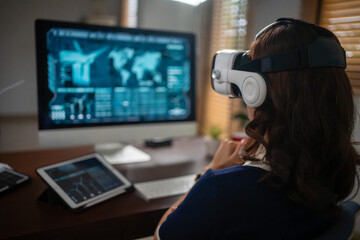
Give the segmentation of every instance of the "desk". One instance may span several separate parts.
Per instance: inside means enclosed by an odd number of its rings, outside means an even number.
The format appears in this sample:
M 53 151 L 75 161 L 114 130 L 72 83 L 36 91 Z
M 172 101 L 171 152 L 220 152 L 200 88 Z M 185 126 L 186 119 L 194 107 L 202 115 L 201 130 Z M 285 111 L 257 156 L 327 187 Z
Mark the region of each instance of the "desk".
M 0 162 L 7 163 L 16 170 L 30 176 L 31 182 L 0 197 L 0 239 L 132 239 L 152 235 L 160 218 L 167 208 L 174 203 L 179 196 L 152 200 L 147 202 L 140 197 L 139 193 L 135 191 L 121 195 L 79 213 L 74 213 L 58 206 L 50 206 L 39 203 L 35 200 L 48 186 L 35 174 L 35 169 L 38 167 L 91 153 L 95 150 L 92 146 L 83 146 L 81 147 L 31 151 L 27 152 L 5 153 L 0 154 Z M 172 146 L 157 149 L 153 149 L 137 146 L 152 156 L 152 160 L 148 162 L 114 166 L 121 172 L 133 183 L 184 175 L 200 172 L 209 161 L 206 157 L 204 143 L 201 138 L 175 140 Z

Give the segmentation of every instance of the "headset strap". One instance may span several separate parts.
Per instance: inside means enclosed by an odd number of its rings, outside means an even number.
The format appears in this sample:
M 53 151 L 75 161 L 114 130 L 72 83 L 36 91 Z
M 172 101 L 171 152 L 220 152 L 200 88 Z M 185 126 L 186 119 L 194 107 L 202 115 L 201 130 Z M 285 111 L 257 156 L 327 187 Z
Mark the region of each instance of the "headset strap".
M 236 70 L 240 70 L 252 72 L 259 72 L 263 73 L 276 72 L 293 69 L 301 69 L 307 67 L 337 67 L 346 68 L 346 58 L 344 49 L 336 43 L 334 39 L 327 37 L 320 36 L 307 47 L 298 49 L 284 53 L 255 59 L 244 64 L 239 64 L 235 63 L 234 68 Z
M 308 56 L 307 49 L 297 49 L 297 50 L 281 54 L 255 59 L 243 65 L 238 66 L 234 66 L 234 69 L 239 70 L 254 72 L 260 72 L 265 73 L 282 71 L 290 69 L 300 69 L 305 67 L 309 65 L 308 60 Z

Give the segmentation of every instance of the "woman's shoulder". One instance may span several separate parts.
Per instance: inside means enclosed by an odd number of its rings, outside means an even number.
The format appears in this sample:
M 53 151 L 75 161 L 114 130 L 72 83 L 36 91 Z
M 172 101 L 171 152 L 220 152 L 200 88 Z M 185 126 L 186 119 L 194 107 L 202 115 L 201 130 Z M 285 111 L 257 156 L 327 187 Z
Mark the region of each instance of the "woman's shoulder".
M 255 166 L 249 166 L 237 165 L 239 166 L 234 166 L 223 169 L 213 170 L 214 169 L 209 169 L 210 173 L 209 175 L 216 177 L 223 177 L 238 176 L 240 177 L 249 175 L 253 177 L 262 176 L 267 173 L 269 172 L 263 168 Z
M 263 169 L 263 168 L 251 166 L 240 166 L 233 166 L 228 168 L 216 170 L 210 169 L 199 179 L 198 185 L 201 185 L 207 188 L 211 188 L 218 193 L 232 189 L 232 193 L 238 192 L 244 194 L 248 190 L 253 191 L 254 189 L 263 188 L 262 184 L 260 183 L 261 178 L 269 172 Z

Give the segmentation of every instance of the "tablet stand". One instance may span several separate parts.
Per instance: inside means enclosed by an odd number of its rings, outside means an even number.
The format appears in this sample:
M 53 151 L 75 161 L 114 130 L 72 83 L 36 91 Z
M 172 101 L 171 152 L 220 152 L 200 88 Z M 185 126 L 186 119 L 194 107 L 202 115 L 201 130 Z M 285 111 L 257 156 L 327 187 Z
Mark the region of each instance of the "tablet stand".
M 61 199 L 55 191 L 48 187 L 49 188 L 45 189 L 37 199 L 37 201 L 43 204 L 54 206 L 54 205 L 61 206 L 61 207 L 69 209 L 68 205 Z M 133 185 L 132 185 L 125 189 L 127 193 L 128 192 L 135 191 L 135 189 Z M 76 210 L 70 209 L 75 212 L 78 212 L 82 210 L 82 208 Z
M 69 208 L 68 207 L 57 194 L 55 191 L 50 188 L 45 189 L 43 192 L 37 199 L 38 202 L 43 203 L 49 205 L 57 205 L 65 208 Z

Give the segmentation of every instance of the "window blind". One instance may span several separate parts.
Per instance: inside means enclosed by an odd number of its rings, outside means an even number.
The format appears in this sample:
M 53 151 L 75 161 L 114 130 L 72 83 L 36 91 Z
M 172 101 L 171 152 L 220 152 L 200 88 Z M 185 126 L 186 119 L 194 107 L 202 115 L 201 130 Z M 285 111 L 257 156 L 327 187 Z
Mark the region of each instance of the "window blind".
M 137 23 L 138 5 L 138 0 L 128 0 L 128 27 L 136 28 L 137 27 Z
M 355 93 L 360 94 L 360 0 L 322 0 L 320 15 L 320 25 L 332 31 L 339 39 L 346 52 L 347 62 L 347 67 L 346 71 Z
M 120 22 L 120 26 L 127 27 L 137 28 L 138 12 L 138 0 L 124 0 L 122 1 L 121 2 L 121 12 L 120 17 L 121 15 Z
M 212 62 L 212 58 L 217 51 L 224 49 L 244 49 L 247 31 L 247 22 L 246 18 L 247 8 L 247 0 L 214 0 L 213 7 L 211 37 L 210 57 L 208 65 L 211 66 Z M 239 105 L 225 96 L 219 94 L 212 90 L 210 82 L 210 71 L 206 83 L 206 88 L 204 100 L 204 126 L 203 133 L 212 126 L 218 126 L 226 133 L 222 136 L 225 137 L 231 132 L 231 124 L 233 112 L 233 105 Z

